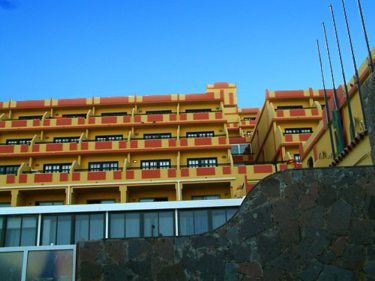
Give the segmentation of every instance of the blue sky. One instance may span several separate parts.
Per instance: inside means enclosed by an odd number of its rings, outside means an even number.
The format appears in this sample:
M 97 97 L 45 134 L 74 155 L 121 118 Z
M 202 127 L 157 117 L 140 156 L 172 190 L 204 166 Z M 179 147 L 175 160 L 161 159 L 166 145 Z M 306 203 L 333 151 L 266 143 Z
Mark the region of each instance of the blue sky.
M 223 81 L 237 84 L 239 105 L 243 107 L 260 107 L 263 103 L 266 89 L 277 90 L 322 88 L 315 40 L 320 38 L 323 49 L 322 21 L 326 21 L 337 83 L 342 82 L 328 4 L 332 3 L 335 8 L 347 76 L 354 74 L 341 7 L 341 0 L 277 0 L 261 1 L 239 0 L 44 0 L 6 0 L 12 3 L 12 8 L 0 8 L 0 101 L 15 100 L 103 96 L 164 94 L 173 93 L 204 93 L 206 84 Z M 358 63 L 362 63 L 367 54 L 356 0 L 346 0 Z M 375 45 L 375 19 L 372 15 L 375 10 L 375 0 L 362 0 L 371 47 Z M 325 53 L 323 48 L 327 84 L 331 86 Z

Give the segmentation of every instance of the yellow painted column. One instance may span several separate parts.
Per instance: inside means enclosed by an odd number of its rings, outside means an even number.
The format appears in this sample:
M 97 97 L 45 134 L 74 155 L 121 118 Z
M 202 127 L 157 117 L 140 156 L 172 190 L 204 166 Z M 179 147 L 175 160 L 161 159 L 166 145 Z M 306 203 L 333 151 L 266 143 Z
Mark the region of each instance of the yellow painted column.
M 19 190 L 12 190 L 11 193 L 11 206 L 13 207 L 22 206 L 23 201 L 22 194 L 20 194 Z
M 127 203 L 127 186 L 121 186 L 119 187 L 120 193 L 120 203 Z

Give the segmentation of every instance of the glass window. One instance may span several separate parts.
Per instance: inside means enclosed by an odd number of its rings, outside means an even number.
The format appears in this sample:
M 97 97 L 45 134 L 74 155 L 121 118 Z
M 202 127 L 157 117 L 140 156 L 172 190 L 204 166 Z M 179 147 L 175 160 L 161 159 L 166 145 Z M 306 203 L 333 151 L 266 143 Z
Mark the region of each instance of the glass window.
M 238 210 L 238 208 L 227 208 L 226 210 L 227 216 L 227 220 L 231 219 L 233 216 Z
M 224 209 L 214 209 L 216 210 L 212 210 L 212 227 L 213 229 L 217 228 L 222 225 L 226 222 L 226 210 Z
M 127 112 L 104 112 L 106 113 L 102 113 L 101 116 L 126 116 L 127 114 Z
M 54 143 L 65 143 L 76 142 L 78 143 L 80 139 L 80 137 L 76 136 L 78 137 L 58 137 L 54 138 Z
M 172 211 L 162 211 L 160 212 L 159 213 L 159 236 L 173 236 L 174 234 L 174 212 Z
M 15 246 L 19 246 L 20 244 L 21 230 L 21 217 L 8 217 L 7 220 L 6 231 L 5 246 L 8 247 Z
M 187 138 L 198 138 L 209 137 L 213 137 L 215 136 L 214 131 L 203 131 L 201 132 L 187 132 L 186 135 Z
M 87 215 L 77 215 L 75 218 L 75 242 L 77 242 L 83 240 L 89 240 L 89 215 L 85 214 Z
M 301 161 L 300 154 L 294 154 L 294 158 L 295 162 L 300 163 Z
M 1 202 L 0 204 L 0 208 L 3 207 L 10 207 L 11 205 L 11 203 L 9 202 Z
M 200 195 L 196 196 L 192 196 L 192 200 L 211 200 L 220 199 L 220 195 Z
M 162 133 L 160 134 L 144 134 L 144 139 L 165 139 L 170 138 L 172 137 L 171 133 Z
M 70 163 L 65 163 L 63 164 L 44 164 L 44 173 L 67 173 L 70 171 L 71 165 Z
M 18 170 L 20 166 L 18 165 L 7 165 L 5 166 L 0 166 L 0 174 L 17 174 Z
M 21 280 L 22 272 L 23 256 L 23 252 L 0 252 L 0 272 L 1 280 L 7 281 L 20 280 Z
M 144 236 L 147 237 L 154 237 L 158 236 L 158 227 L 159 229 L 158 222 L 158 216 L 157 212 L 147 212 L 145 213 L 144 214 Z
M 194 234 L 194 220 L 193 211 L 179 211 L 179 231 L 180 235 L 189 235 Z
M 81 240 L 96 240 L 103 239 L 104 237 L 104 214 L 100 213 L 96 213 L 92 214 L 76 215 L 75 232 L 75 242 L 77 242 Z
M 36 234 L 37 222 L 37 218 L 33 216 L 34 217 L 23 217 L 22 224 L 21 242 L 20 246 L 32 246 L 36 244 Z
M 286 128 L 284 133 L 287 134 L 309 134 L 313 132 L 312 128 Z
M 67 245 L 71 244 L 71 228 L 72 230 L 71 224 L 72 222 L 71 215 L 49 215 L 47 216 L 43 216 L 42 227 L 42 245 Z
M 31 143 L 32 139 L 31 138 L 29 139 L 10 139 L 6 140 L 6 144 L 9 145 L 18 145 L 25 144 L 29 145 Z
M 41 202 L 37 202 L 37 205 L 42 206 L 51 206 L 60 205 L 64 205 L 64 201 L 43 201 Z
M 123 140 L 123 135 L 106 135 L 104 136 L 96 136 L 95 139 L 97 141 L 116 141 Z
M 290 105 L 286 106 L 277 106 L 277 110 L 282 110 L 297 109 L 303 109 L 303 106 L 301 105 L 297 105 L 293 106 Z
M 86 118 L 87 114 L 63 114 L 62 117 L 65 118 Z
M 119 168 L 118 162 L 90 162 L 89 165 L 89 171 L 107 171 L 118 170 Z
M 208 211 L 206 210 L 195 210 L 194 213 L 194 227 L 195 233 L 200 233 L 207 232 L 209 228 L 208 225 Z
M 209 108 L 204 108 L 202 109 L 186 109 L 185 112 L 188 113 L 194 113 L 207 112 L 211 112 L 211 109 Z
M 171 167 L 171 161 L 169 160 L 141 160 L 141 169 L 145 170 L 150 169 L 167 169 Z
M 51 280 L 72 281 L 73 275 L 73 250 L 36 250 L 28 252 L 28 260 L 26 272 L 26 281 L 34 281 L 38 280 L 43 281 Z M 21 280 L 19 279 L 8 279 L 11 280 Z
M 146 111 L 147 116 L 148 115 L 161 114 L 168 114 L 172 113 L 172 110 L 160 110 L 156 111 Z
M 250 153 L 250 144 L 232 144 L 231 147 L 231 154 L 234 155 L 239 155 L 246 154 Z
M 140 237 L 140 214 L 138 213 L 127 213 L 126 215 L 125 226 L 126 237 Z
M 110 238 L 124 238 L 125 236 L 125 214 L 123 213 L 111 213 L 110 216 Z
M 35 116 L 21 116 L 17 119 L 22 120 L 41 120 L 43 116 L 41 115 L 37 115 Z
M 91 214 L 90 217 L 90 230 L 89 234 L 90 236 L 90 240 L 99 240 L 104 238 L 104 214 Z
M 188 160 L 187 165 L 189 168 L 202 167 L 213 167 L 217 166 L 217 158 L 189 158 L 191 159 L 186 159 Z

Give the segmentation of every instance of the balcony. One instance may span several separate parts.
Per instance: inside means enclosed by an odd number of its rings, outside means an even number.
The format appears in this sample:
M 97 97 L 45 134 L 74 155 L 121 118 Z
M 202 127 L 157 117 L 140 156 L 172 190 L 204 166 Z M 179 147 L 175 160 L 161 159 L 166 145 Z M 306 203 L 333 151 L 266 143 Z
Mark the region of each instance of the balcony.
M 128 127 L 140 125 L 152 125 L 156 123 L 170 123 L 178 125 L 179 124 L 186 123 L 215 122 L 224 122 L 223 118 L 223 114 L 220 110 L 216 112 L 179 113 L 161 114 L 137 114 L 122 116 L 94 116 L 86 118 L 79 117 L 77 118 L 45 118 L 41 120 L 0 120 L 0 130 L 5 131 L 11 131 L 23 129 L 24 130 L 50 130 L 69 129 L 76 128 L 81 129 L 97 127 L 97 128 L 108 127 Z
M 186 138 L 184 137 L 179 139 L 175 138 L 161 139 L 130 139 L 130 141 L 123 140 L 115 141 L 94 141 L 89 140 L 78 143 L 74 142 L 70 143 L 37 143 L 29 145 L 0 145 L 0 156 L 6 158 L 37 156 L 66 155 L 96 154 L 111 153 L 119 153 L 140 152 L 150 150 L 174 150 L 203 149 L 208 147 L 212 148 L 216 147 L 222 149 L 229 148 L 229 142 L 225 135 L 205 138 Z
M 321 107 L 314 107 L 310 108 L 292 109 L 276 109 L 275 119 L 280 120 L 286 119 L 286 120 L 299 118 L 303 118 L 310 119 L 308 118 L 315 119 L 321 119 L 322 115 L 322 111 Z

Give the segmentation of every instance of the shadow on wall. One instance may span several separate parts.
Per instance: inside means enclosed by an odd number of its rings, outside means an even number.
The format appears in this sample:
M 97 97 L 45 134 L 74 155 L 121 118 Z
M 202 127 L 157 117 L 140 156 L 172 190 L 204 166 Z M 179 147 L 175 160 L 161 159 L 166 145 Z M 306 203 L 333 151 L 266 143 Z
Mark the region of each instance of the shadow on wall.
M 185 237 L 155 238 L 143 238 L 82 242 L 78 244 L 77 281 L 108 280 L 112 281 L 136 280 L 185 281 L 203 280 L 372 280 L 375 273 L 375 167 L 362 167 L 290 170 L 275 174 L 262 181 L 248 194 L 239 211 L 228 223 L 214 231 L 200 235 Z

